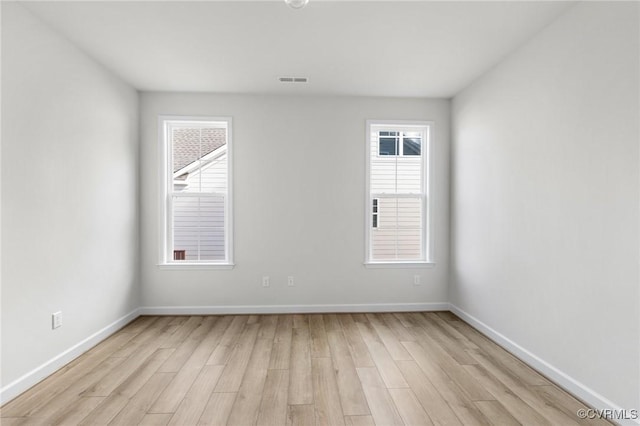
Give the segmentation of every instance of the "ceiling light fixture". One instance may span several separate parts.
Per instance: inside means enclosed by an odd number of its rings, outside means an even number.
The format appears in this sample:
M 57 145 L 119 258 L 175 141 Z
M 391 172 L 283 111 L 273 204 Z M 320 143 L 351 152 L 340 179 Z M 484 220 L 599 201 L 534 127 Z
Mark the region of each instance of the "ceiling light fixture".
M 284 0 L 287 5 L 294 9 L 301 9 L 305 7 L 309 2 L 309 0 Z

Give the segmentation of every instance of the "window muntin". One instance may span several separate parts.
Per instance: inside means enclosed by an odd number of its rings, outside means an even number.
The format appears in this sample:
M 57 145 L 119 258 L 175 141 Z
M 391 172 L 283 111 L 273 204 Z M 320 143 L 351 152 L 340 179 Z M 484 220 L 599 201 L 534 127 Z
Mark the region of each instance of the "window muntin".
M 162 264 L 196 264 L 227 265 L 232 263 L 231 254 L 231 201 L 230 192 L 231 124 L 230 119 L 204 119 L 184 117 L 163 119 L 164 136 L 163 145 L 166 159 L 164 184 L 165 204 L 165 228 L 164 249 L 162 255 Z
M 367 156 L 368 160 L 367 221 L 367 263 L 419 263 L 428 262 L 430 257 L 428 239 L 428 151 L 429 123 L 398 123 L 368 122 Z

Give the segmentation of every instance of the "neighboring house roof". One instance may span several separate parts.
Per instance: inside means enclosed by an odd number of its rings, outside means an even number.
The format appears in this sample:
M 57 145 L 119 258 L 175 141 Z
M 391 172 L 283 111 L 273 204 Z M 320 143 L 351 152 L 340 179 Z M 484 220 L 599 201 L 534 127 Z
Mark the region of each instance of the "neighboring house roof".
M 180 128 L 174 130 L 173 137 L 173 173 L 184 168 L 188 165 L 209 154 L 218 148 L 226 144 L 226 129 L 222 128 Z
M 213 151 L 204 156 L 200 158 L 200 161 L 195 161 L 178 170 L 173 172 L 174 181 L 186 181 L 191 173 L 197 171 L 206 169 L 209 166 L 213 164 L 213 160 L 219 159 L 222 155 L 226 154 L 226 150 L 227 146 L 224 144 Z

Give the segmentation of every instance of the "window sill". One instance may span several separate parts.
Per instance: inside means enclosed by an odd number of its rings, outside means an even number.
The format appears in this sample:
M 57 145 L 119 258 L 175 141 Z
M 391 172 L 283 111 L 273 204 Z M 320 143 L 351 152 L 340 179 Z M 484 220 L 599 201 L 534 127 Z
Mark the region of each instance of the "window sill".
M 390 269 L 413 268 L 431 268 L 435 266 L 435 262 L 364 262 L 364 266 L 367 268 L 376 269 Z
M 164 270 L 230 270 L 234 268 L 235 264 L 216 264 L 194 263 L 166 263 L 164 264 L 157 264 L 158 268 Z

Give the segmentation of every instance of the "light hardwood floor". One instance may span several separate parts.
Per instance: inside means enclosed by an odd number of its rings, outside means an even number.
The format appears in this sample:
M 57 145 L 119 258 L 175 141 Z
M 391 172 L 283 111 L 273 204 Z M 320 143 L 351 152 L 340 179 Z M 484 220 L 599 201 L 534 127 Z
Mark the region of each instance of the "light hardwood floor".
M 141 317 L 0 409 L 2 425 L 52 424 L 191 425 L 432 425 L 546 425 L 611 424 L 603 421 L 579 420 L 575 412 L 584 405 L 499 347 L 450 312 L 426 313 L 271 315 Z

